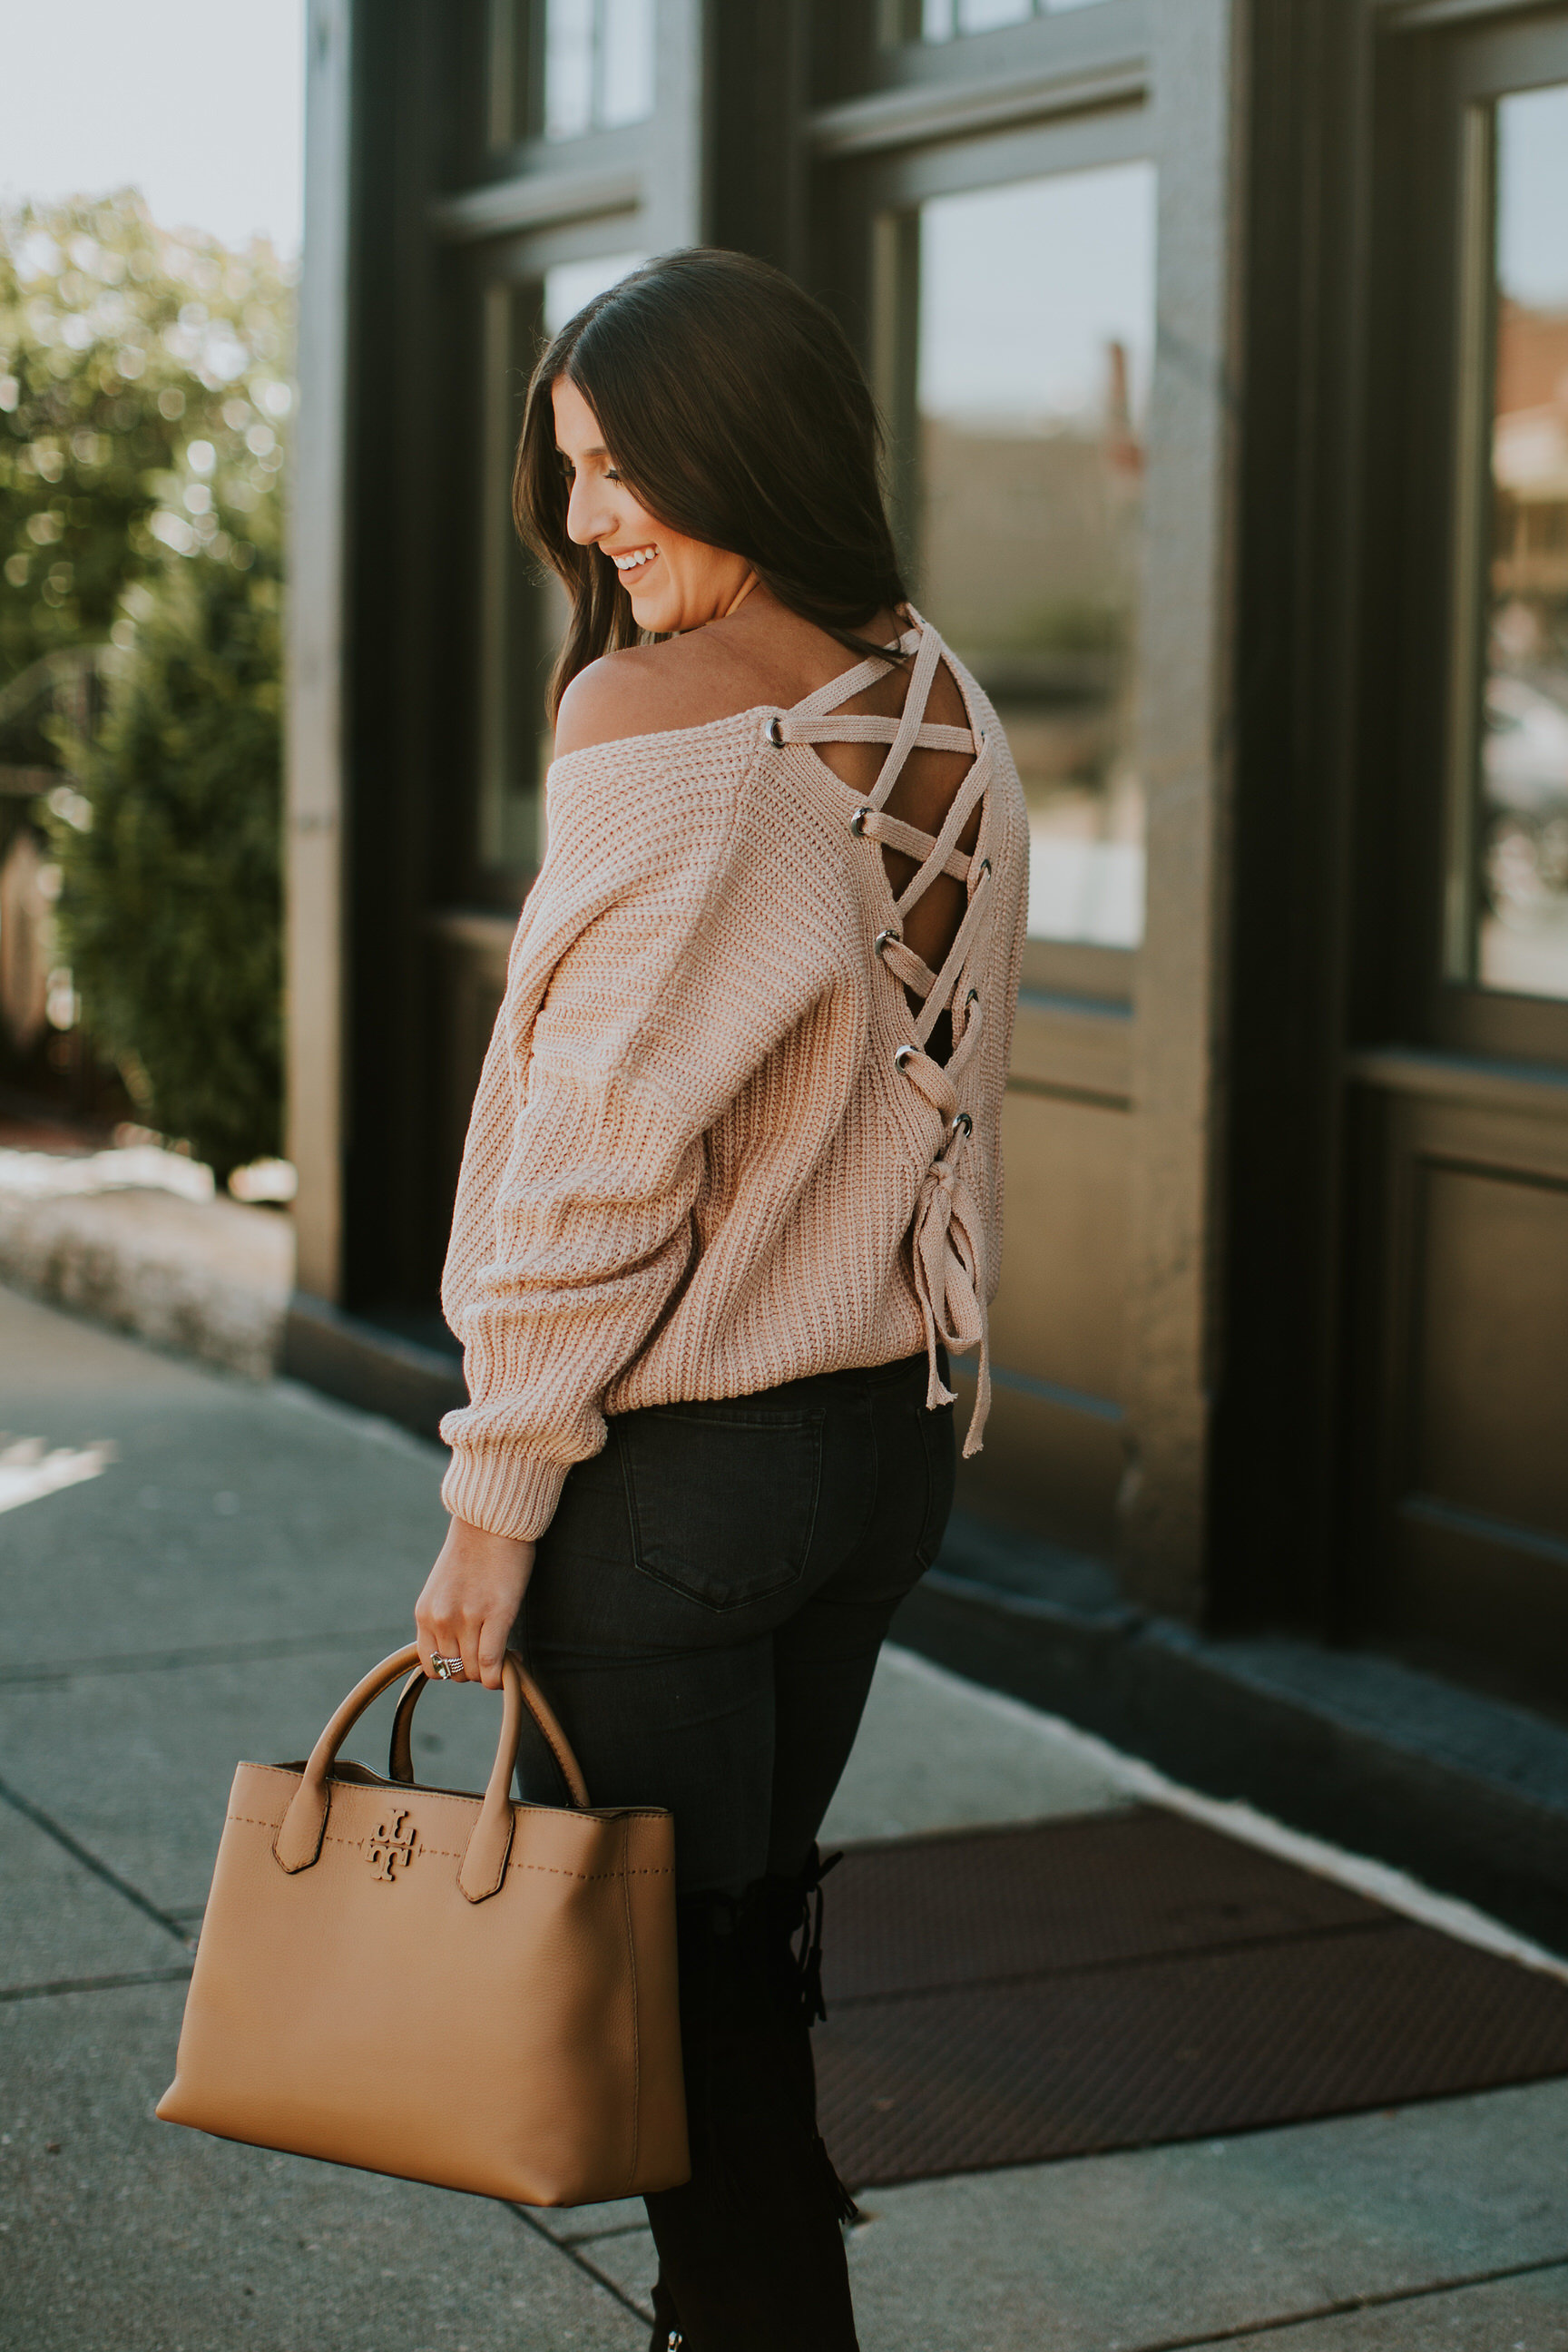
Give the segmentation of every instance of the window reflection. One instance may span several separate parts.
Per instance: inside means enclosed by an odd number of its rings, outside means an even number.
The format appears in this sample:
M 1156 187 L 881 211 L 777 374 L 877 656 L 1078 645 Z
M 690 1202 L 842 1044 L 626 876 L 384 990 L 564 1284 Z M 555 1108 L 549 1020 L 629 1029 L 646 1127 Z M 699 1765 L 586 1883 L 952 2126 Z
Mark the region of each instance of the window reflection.
M 566 624 L 566 600 L 559 583 L 519 546 L 511 521 L 510 481 L 524 391 L 542 339 L 554 334 L 583 305 L 645 259 L 639 252 L 558 264 L 533 281 L 489 289 L 485 311 L 486 446 L 482 478 L 479 851 L 480 866 L 510 887 L 521 886 L 542 855 L 543 774 L 552 755 L 552 738 L 544 718 L 544 690 Z
M 570 610 L 565 590 L 554 573 L 542 567 L 536 611 L 541 643 L 540 688 L 532 711 L 533 740 L 535 753 L 537 855 L 542 860 L 546 845 L 543 780 L 553 755 L 553 730 L 545 718 L 543 688 L 565 634 Z M 648 257 L 639 251 L 556 265 L 546 272 L 543 283 L 542 325 L 545 337 L 554 336 L 585 303 L 641 265 Z
M 541 288 L 533 283 L 493 285 L 485 290 L 483 366 L 484 421 L 479 542 L 481 572 L 479 597 L 479 863 L 500 887 L 514 888 L 535 863 L 537 852 L 537 714 L 542 686 L 537 594 L 531 566 L 517 542 L 510 517 L 510 473 L 526 383 L 538 341 Z
M 558 264 L 546 271 L 543 283 L 543 327 L 546 337 L 553 336 L 589 301 L 639 267 L 648 257 L 638 251 Z
M 492 147 L 535 136 L 565 140 L 643 121 L 654 111 L 656 0 L 490 0 L 489 137 Z
M 1099 5 L 1100 0 L 887 0 L 883 12 L 883 39 L 890 45 L 910 41 L 932 44 L 1024 23 L 1033 19 Z
M 594 129 L 615 128 L 647 118 L 654 110 L 654 0 L 545 0 L 544 132 L 549 139 L 571 139 Z
M 1029 932 L 1036 937 L 1131 948 L 1142 939 L 1144 893 L 1143 797 L 1135 761 L 1136 628 L 1145 413 L 1153 345 L 1154 173 L 1142 162 L 930 201 L 919 215 L 917 364 L 919 469 L 912 520 L 919 600 L 995 703 L 1017 760 L 1032 825 Z
M 1486 618 L 1487 659 L 1479 737 L 1474 974 L 1485 987 L 1568 999 L 1568 84 L 1507 97 L 1496 107 L 1490 541 Z

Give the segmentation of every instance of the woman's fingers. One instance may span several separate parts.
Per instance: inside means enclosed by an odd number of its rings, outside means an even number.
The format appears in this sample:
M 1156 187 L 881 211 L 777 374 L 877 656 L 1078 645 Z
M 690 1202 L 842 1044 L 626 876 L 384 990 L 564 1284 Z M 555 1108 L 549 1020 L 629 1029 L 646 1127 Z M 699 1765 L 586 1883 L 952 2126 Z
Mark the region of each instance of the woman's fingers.
M 502 1683 L 502 1664 L 512 1621 L 510 1617 L 503 1622 L 500 1615 L 491 1615 L 482 1623 L 477 1643 L 475 1672 L 487 1688 L 499 1689 Z
M 436 1658 L 453 1661 L 466 1658 L 461 1616 L 449 1606 L 433 1606 L 426 1595 L 423 1595 L 416 1614 L 416 1633 L 422 1664 L 427 1675 L 434 1675 Z
M 519 1611 L 534 1560 L 532 1543 L 497 1536 L 454 1520 L 416 1607 L 416 1625 L 422 1663 L 430 1675 L 436 1656 L 460 1659 L 464 1676 L 499 1689 L 505 1647 Z
M 421 1664 L 427 1677 L 434 1675 L 434 1658 L 441 1650 L 435 1624 L 422 1602 L 416 1612 L 416 1637 Z
M 434 1675 L 436 1657 L 454 1658 L 461 1654 L 455 1630 L 446 1611 L 433 1608 L 426 1594 L 422 1596 L 416 1612 L 416 1636 L 422 1664 L 427 1675 Z
M 438 1614 L 433 1613 L 416 1620 L 421 1659 L 427 1675 L 434 1673 L 437 1657 L 451 1663 L 451 1678 L 457 1678 L 459 1661 L 463 1678 L 478 1678 L 482 1621 L 470 1622 L 460 1612 L 447 1610 Z
M 494 1636 L 493 1620 L 466 1612 L 449 1612 L 416 1620 L 422 1663 L 427 1675 L 432 1674 L 437 1656 L 447 1661 L 460 1661 L 463 1678 L 489 1681 L 482 1668 L 493 1647 L 497 1669 L 490 1687 L 500 1686 L 500 1658 L 505 1644 L 505 1633 Z

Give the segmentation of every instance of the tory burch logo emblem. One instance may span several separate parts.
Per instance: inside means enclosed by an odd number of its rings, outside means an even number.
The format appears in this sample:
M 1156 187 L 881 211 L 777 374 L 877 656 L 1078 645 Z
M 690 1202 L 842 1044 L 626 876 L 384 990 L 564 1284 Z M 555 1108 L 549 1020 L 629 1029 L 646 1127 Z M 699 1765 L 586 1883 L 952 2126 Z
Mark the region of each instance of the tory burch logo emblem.
M 401 1866 L 405 1871 L 415 1855 L 418 1833 L 416 1827 L 403 1830 L 408 1814 L 405 1809 L 393 1812 L 390 1831 L 384 1822 L 367 1842 L 366 1857 L 377 1877 L 390 1883 Z

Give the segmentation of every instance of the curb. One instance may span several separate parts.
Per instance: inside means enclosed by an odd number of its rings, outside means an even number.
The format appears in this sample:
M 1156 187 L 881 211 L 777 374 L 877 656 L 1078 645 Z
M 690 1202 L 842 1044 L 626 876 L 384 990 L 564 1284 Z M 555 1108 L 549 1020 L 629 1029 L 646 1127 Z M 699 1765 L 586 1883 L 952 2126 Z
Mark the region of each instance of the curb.
M 159 1190 L 129 1190 L 49 1197 L 0 1190 L 0 1279 L 22 1292 L 82 1314 L 162 1347 L 258 1381 L 272 1375 L 280 1341 L 293 1260 L 293 1236 L 287 1219 L 222 1198 L 198 1203 Z
M 439 1444 L 439 1422 L 444 1414 L 469 1402 L 457 1358 L 387 1332 L 307 1293 L 294 1292 L 282 1319 L 280 1372 L 340 1401 L 391 1421 L 416 1435 Z
M 1430 1887 L 1467 1900 L 1554 1952 L 1568 1952 L 1568 1728 L 1378 1657 L 1280 1637 L 1214 1638 L 1081 1590 L 1110 1576 L 1091 1563 L 1058 1563 L 1045 1549 L 957 1517 L 938 1562 L 899 1610 L 889 1637 L 953 1672 L 1065 1718 L 1211 1797 L 1246 1801 L 1291 1827 L 1409 1872 Z M 1074 1598 L 1048 1597 L 1047 1587 L 1068 1581 L 1080 1588 Z

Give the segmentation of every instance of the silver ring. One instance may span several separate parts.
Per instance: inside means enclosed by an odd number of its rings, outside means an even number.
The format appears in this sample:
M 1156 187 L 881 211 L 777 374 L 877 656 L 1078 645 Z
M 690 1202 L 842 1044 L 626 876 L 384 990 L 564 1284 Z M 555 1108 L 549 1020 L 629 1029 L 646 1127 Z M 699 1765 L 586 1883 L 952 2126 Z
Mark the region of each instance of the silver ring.
M 461 1657 L 447 1658 L 432 1653 L 432 1668 L 435 1678 L 445 1681 L 466 1678 Z

